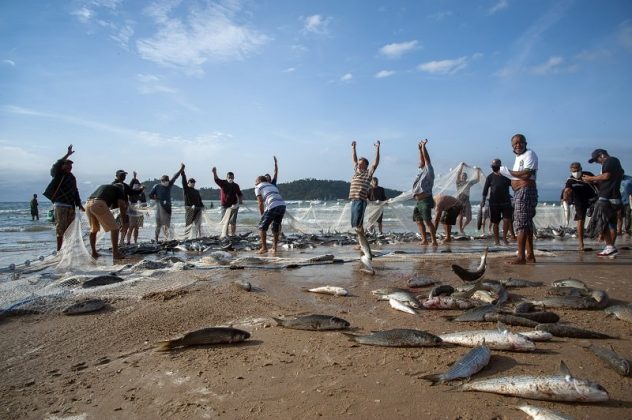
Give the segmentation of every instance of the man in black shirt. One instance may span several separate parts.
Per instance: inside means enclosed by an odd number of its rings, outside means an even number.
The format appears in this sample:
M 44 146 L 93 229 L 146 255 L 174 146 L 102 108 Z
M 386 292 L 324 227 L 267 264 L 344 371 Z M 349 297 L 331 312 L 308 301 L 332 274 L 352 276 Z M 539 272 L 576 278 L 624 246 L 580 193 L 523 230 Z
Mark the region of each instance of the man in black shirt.
M 89 239 L 93 258 L 97 259 L 100 255 L 96 252 L 96 237 L 102 225 L 105 232 L 111 231 L 111 239 L 113 256 L 113 260 L 124 258 L 118 253 L 119 226 L 109 209 L 119 208 L 122 220 L 126 217 L 127 203 L 123 190 L 118 186 L 110 184 L 106 184 L 98 187 L 96 191 L 91 194 L 86 205 L 86 214 L 90 223 L 90 232 Z
M 126 178 L 127 172 L 121 169 L 118 169 L 115 174 L 115 178 L 111 184 L 117 186 L 123 190 L 125 197 L 125 201 L 129 204 L 130 198 L 134 193 L 133 189 L 128 184 L 124 182 Z M 129 228 L 129 215 L 126 214 L 124 219 L 120 214 L 117 221 L 120 221 L 120 241 L 119 245 L 122 246 L 124 242 L 127 232 Z
M 200 193 L 195 187 L 196 181 L 192 178 L 187 179 L 184 169 L 181 173 L 185 210 L 185 239 L 201 237 L 202 212 L 204 207 Z
M 602 149 L 596 149 L 592 153 L 589 163 L 600 163 L 602 166 L 602 174 L 595 176 L 584 175 L 582 178 L 583 181 L 592 183 L 597 185 L 598 189 L 598 200 L 595 204 L 594 210 L 589 225 L 589 230 L 594 238 L 603 233 L 606 244 L 605 249 L 596 255 L 601 256 L 614 257 L 618 252 L 615 244 L 617 233 L 617 217 L 622 205 L 620 187 L 624 172 L 619 161 L 616 157 L 610 156 L 606 150 Z
M 373 177 L 371 181 L 371 186 L 368 192 L 368 201 L 374 204 L 379 205 L 387 200 L 384 188 L 379 186 L 379 181 L 377 177 Z M 379 233 L 382 234 L 383 232 L 383 207 L 380 207 L 378 211 L 379 212 L 379 216 L 376 221 L 378 228 Z M 374 230 L 374 225 L 369 226 L 369 231 Z M 386 204 L 384 203 L 382 206 Z
M 509 232 L 512 215 L 511 197 L 509 191 L 511 185 L 511 181 L 499 173 L 502 164 L 500 159 L 493 159 L 491 163 L 492 173 L 487 176 L 482 195 L 481 207 L 485 206 L 486 199 L 489 191 L 489 198 L 488 203 L 490 215 L 490 220 L 494 235 L 495 244 L 500 246 L 499 235 L 499 223 L 502 217 L 503 223 L 503 242 L 508 245 L 507 236 Z
M 583 171 L 580 162 L 573 162 L 570 166 L 571 175 L 567 180 L 563 192 L 563 201 L 569 204 L 573 204 L 575 208 L 575 214 L 574 218 L 577 226 L 577 237 L 580 251 L 584 250 L 584 229 L 586 213 L 596 196 L 596 191 L 592 184 L 586 182 L 581 178 L 585 175 L 590 176 L 594 176 L 592 172 Z

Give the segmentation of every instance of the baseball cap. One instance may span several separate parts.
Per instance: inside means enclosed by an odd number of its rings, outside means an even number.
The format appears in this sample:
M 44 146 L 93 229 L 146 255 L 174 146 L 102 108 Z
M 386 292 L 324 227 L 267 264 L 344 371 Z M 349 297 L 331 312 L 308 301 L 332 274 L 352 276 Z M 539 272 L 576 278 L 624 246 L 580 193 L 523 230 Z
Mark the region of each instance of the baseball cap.
M 116 176 L 125 175 L 129 174 L 125 171 L 121 169 L 116 171 Z
M 603 154 L 606 154 L 607 156 L 608 152 L 604 149 L 596 149 L 592 152 L 591 157 L 591 158 L 588 162 L 588 163 L 592 163 L 596 162 L 598 157 Z

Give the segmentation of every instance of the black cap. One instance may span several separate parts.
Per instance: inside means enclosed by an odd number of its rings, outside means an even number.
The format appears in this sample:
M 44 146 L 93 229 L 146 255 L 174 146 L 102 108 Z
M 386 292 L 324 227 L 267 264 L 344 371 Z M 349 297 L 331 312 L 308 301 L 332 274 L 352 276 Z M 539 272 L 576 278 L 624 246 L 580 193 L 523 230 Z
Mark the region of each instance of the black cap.
M 189 178 L 188 181 L 188 183 L 196 183 L 195 179 L 193 178 Z
M 116 175 L 117 177 L 122 175 L 126 175 L 129 173 L 121 169 L 116 171 Z
M 588 162 L 588 163 L 592 163 L 596 162 L 598 157 L 603 154 L 608 155 L 607 151 L 603 149 L 596 149 L 592 152 L 591 157 L 591 158 Z

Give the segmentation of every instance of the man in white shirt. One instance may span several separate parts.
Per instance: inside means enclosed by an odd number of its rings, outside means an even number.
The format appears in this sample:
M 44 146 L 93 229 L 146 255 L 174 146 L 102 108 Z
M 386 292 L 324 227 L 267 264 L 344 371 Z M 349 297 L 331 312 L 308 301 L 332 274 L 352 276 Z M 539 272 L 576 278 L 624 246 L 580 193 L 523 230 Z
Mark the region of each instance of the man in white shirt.
M 255 194 L 257 198 L 259 210 L 262 216 L 258 226 L 260 233 L 261 246 L 258 253 L 263 254 L 268 252 L 267 243 L 267 231 L 271 224 L 271 229 L 273 234 L 272 249 L 275 254 L 277 251 L 277 245 L 282 222 L 286 208 L 286 204 L 282 198 L 275 184 L 268 182 L 266 176 L 260 176 L 256 179 Z

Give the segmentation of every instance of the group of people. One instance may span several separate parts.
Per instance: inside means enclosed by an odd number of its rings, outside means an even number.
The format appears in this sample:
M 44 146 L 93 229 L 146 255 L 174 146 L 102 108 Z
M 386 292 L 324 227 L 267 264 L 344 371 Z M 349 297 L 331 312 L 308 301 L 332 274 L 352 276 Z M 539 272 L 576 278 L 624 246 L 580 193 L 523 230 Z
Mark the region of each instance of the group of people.
M 80 199 L 76 180 L 72 172 L 72 162 L 69 158 L 74 152 L 71 144 L 65 155 L 55 162 L 51 170 L 52 180 L 43 194 L 53 202 L 56 223 L 57 249 L 61 249 L 64 233 L 75 217 L 76 207 L 87 213 L 90 224 L 90 244 L 93 258 L 99 257 L 96 247 L 96 236 L 101 227 L 111 234 L 113 259 L 121 258 L 118 247 L 132 238 L 135 243 L 144 218 L 142 208 L 148 206 L 143 187 L 135 171 L 129 185 L 125 182 L 127 171 L 118 170 L 112 183 L 99 186 L 90 196 L 84 209 Z M 534 226 L 533 221 L 538 200 L 536 181 L 538 169 L 538 158 L 534 151 L 528 148 L 525 136 L 517 133 L 510 140 L 515 159 L 512 169 L 503 166 L 500 159 L 492 159 L 491 172 L 485 180 L 481 208 L 488 208 L 495 241 L 499 243 L 499 223 L 503 220 L 503 242 L 510 235 L 517 240 L 517 256 L 509 263 L 516 264 L 535 263 L 535 256 L 533 246 Z M 575 217 L 580 248 L 583 249 L 584 225 L 589 208 L 592 213 L 588 230 L 592 236 L 601 235 L 607 246 L 598 256 L 613 256 L 618 252 L 615 246 L 618 218 L 622 213 L 626 232 L 630 229 L 630 201 L 632 190 L 632 182 L 628 182 L 623 197 L 619 189 L 625 174 L 618 159 L 609 155 L 606 150 L 596 148 L 588 162 L 602 164 L 601 174 L 596 176 L 583 170 L 578 161 L 571 164 L 571 174 L 562 193 L 564 202 L 575 205 Z M 475 179 L 468 180 L 465 163 L 460 164 L 456 179 L 457 197 L 444 194 L 433 195 L 435 175 L 427 147 L 428 139 L 418 142 L 419 162 L 417 176 L 412 185 L 412 195 L 416 202 L 412 217 L 417 224 L 422 244 L 437 246 L 436 230 L 440 223 L 444 226 L 446 242 L 451 241 L 451 228 L 458 223 L 461 233 L 473 218 L 469 199 L 471 187 L 481 181 L 481 169 L 474 167 Z M 185 175 L 185 165 L 181 164 L 180 169 L 171 178 L 165 174 L 149 193 L 149 198 L 157 202 L 155 240 L 158 242 L 161 230 L 167 238 L 171 222 L 171 190 L 177 179 L 181 176 L 185 207 L 185 236 L 190 237 L 201 237 L 201 218 L 204 206 L 200 193 L 195 187 L 196 180 Z M 385 203 L 386 197 L 383 189 L 374 175 L 380 162 L 380 141 L 375 142 L 375 158 L 371 166 L 365 157 L 357 158 L 355 141 L 351 143 L 354 174 L 350 182 L 351 226 L 360 235 L 364 235 L 364 217 L 368 202 Z M 277 187 L 278 163 L 274 156 L 274 177 L 267 174 L 258 176 L 255 181 L 255 192 L 261 217 L 258 227 L 261 241 L 260 253 L 267 253 L 267 229 L 272 226 L 272 248 L 276 253 L 281 224 L 287 207 Z M 238 209 L 243 202 L 243 195 L 231 171 L 224 180 L 218 177 L 217 169 L 212 167 L 213 179 L 220 189 L 221 215 L 225 233 L 235 234 Z M 382 213 L 376 221 L 378 231 L 382 233 Z M 112 209 L 119 209 L 118 219 L 113 217 Z

